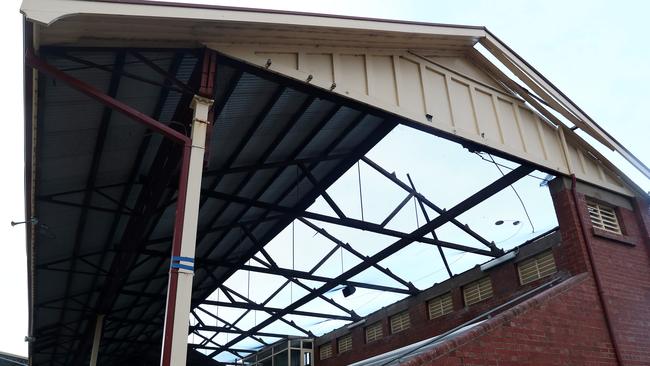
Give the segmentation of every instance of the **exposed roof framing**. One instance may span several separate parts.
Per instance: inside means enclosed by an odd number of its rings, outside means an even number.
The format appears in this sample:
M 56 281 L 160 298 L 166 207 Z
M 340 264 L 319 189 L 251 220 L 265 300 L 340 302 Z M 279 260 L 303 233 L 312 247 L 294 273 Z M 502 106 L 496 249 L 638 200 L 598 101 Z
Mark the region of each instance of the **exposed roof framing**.
M 214 305 L 266 311 L 270 316 L 266 322 L 283 321 L 305 335 L 311 332 L 283 319 L 285 314 L 354 320 L 358 316 L 323 294 L 339 284 L 410 295 L 418 291 L 413 285 L 380 265 L 378 261 L 414 241 L 490 256 L 497 256 L 501 252 L 491 243 L 432 202 L 363 155 L 398 122 L 355 103 L 344 104 L 308 94 L 309 88 L 294 89 L 292 84 L 280 84 L 283 79 L 266 72 L 253 72 L 243 64 L 221 57 L 216 77 L 218 114 L 212 130 L 209 167 L 205 170 L 193 311 L 208 312 L 202 305 Z M 156 347 L 161 333 L 169 247 L 176 188 L 173 179 L 179 153 L 172 146 L 136 125 L 124 123 L 118 114 L 99 113 L 98 135 L 104 146 L 117 148 L 115 138 L 130 148 L 115 151 L 134 160 L 116 165 L 109 159 L 91 159 L 87 169 L 100 179 L 90 184 L 75 183 L 73 174 L 85 164 L 79 163 L 61 177 L 38 181 L 36 214 L 55 236 L 36 236 L 37 248 L 53 246 L 73 228 L 84 238 L 83 247 L 59 245 L 56 252 L 38 248 L 34 282 L 37 289 L 47 286 L 49 291 L 38 290 L 33 313 L 37 342 L 33 345 L 32 356 L 37 365 L 49 359 L 52 364 L 84 362 L 88 336 L 92 331 L 94 313 L 107 314 L 103 346 L 106 362 L 117 362 L 116 355 L 129 355 L 143 347 Z M 120 88 L 127 80 L 159 89 L 149 104 L 151 115 L 168 120 L 187 120 L 187 93 L 167 87 L 179 81 L 194 89 L 201 64 L 199 51 L 124 49 L 120 50 L 41 48 L 41 56 L 49 63 L 86 82 L 96 83 L 103 74 L 109 75 L 108 92 L 130 104 L 139 103 Z M 379 224 L 346 217 L 324 190 L 359 158 L 405 190 L 407 199 L 415 197 L 485 245 L 487 250 L 426 237 L 442 221 L 435 217 L 424 231 L 402 233 L 386 226 L 404 205 L 403 201 Z M 309 273 L 278 266 L 263 246 L 296 217 L 336 245 Z M 52 95 L 78 95 L 66 86 L 42 75 L 39 98 L 42 104 L 41 127 L 41 177 L 48 177 L 48 163 L 67 157 L 56 151 L 62 145 L 52 145 L 50 129 L 57 130 L 77 119 L 62 106 L 65 119 L 53 114 Z M 237 269 L 283 276 L 287 280 L 267 301 L 256 304 L 222 285 Z M 390 250 L 369 259 L 316 224 L 312 220 L 330 223 L 396 237 L 397 242 Z M 231 352 L 238 341 L 249 336 L 260 341 L 272 335 L 260 329 L 240 329 L 237 321 L 220 328 L 198 324 L 190 329 L 205 338 L 196 348 Z M 365 263 L 344 277 L 328 278 L 314 273 L 340 247 Z M 310 292 L 292 308 L 278 309 L 266 305 L 289 282 Z M 395 287 L 350 280 L 353 275 L 373 266 L 403 287 Z M 345 315 L 309 312 L 297 309 L 314 298 L 320 298 Z M 331 216 L 305 211 L 318 196 L 323 196 L 338 215 Z M 227 331 L 240 334 L 227 344 L 217 344 L 200 331 Z M 103 224 L 92 229 L 62 223 L 59 214 L 63 209 L 78 220 Z M 135 68 L 148 79 L 163 78 L 155 83 L 129 78 L 121 68 Z M 204 300 L 219 287 L 228 296 L 230 302 Z M 49 285 L 54 272 L 65 276 L 60 291 Z M 302 279 L 324 284 L 316 291 L 301 283 Z M 111 67 L 96 67 L 102 60 L 84 62 L 102 57 L 119 63 L 103 62 Z M 84 108 L 91 108 L 95 102 L 77 98 Z M 77 129 L 68 129 L 69 138 L 79 139 Z M 246 265 L 251 258 L 262 266 Z M 102 130 L 106 117 L 112 123 Z M 122 134 L 117 127 L 131 131 Z M 228 138 L 239 134 L 241 140 Z
M 101 364 L 157 364 L 161 337 L 181 148 L 125 115 L 80 93 L 72 84 L 90 86 L 104 99 L 115 100 L 164 125 L 168 134 L 187 137 L 191 120 L 190 99 L 214 84 L 214 105 L 202 183 L 192 313 L 196 322 L 189 330 L 201 340 L 191 345 L 190 358 L 195 365 L 214 363 L 197 351 L 241 357 L 251 352 L 240 343 L 249 338 L 262 345 L 287 335 L 264 328 L 281 321 L 298 334 L 311 335 L 311 331 L 287 318 L 293 316 L 352 321 L 360 316 L 326 295 L 339 285 L 409 295 L 419 290 L 380 262 L 415 241 L 436 247 L 449 276 L 454 275 L 442 248 L 495 257 L 503 253 L 496 245 L 460 221 L 458 216 L 536 169 L 556 174 L 576 174 L 579 178 L 623 194 L 645 196 L 635 185 L 554 115 L 552 109 L 611 148 L 616 149 L 649 177 L 648 170 L 562 93 L 484 28 L 400 22 L 230 8 L 144 2 L 101 2 L 58 0 L 27 0 L 21 8 L 26 17 L 26 49 L 35 48 L 39 56 L 28 56 L 29 65 L 49 70 L 48 76 L 26 67 L 27 216 L 40 220 L 28 230 L 30 289 L 30 355 L 33 365 L 84 364 L 97 314 L 106 314 L 100 358 Z M 409 175 L 406 183 L 364 155 L 400 123 L 515 161 L 520 166 L 448 210 L 419 193 Z M 326 190 L 354 164 L 362 162 L 405 191 L 403 199 L 381 221 L 375 223 L 347 216 Z M 264 247 L 295 219 L 330 241 L 333 246 L 309 271 L 283 267 Z M 282 284 L 265 299 L 257 303 L 224 283 L 239 270 L 278 276 Z M 392 244 L 369 257 L 326 230 L 323 222 L 394 238 Z M 392 220 L 414 198 L 426 221 L 411 233 L 388 227 Z M 346 251 L 361 262 L 336 276 L 323 276 L 316 272 L 336 251 Z M 507 77 L 472 47 L 480 41 L 533 92 Z M 453 225 L 476 241 L 477 245 L 439 240 L 435 230 L 446 224 Z M 271 302 L 286 286 L 296 286 L 307 293 L 281 309 Z M 362 282 L 353 277 L 373 268 L 395 285 Z M 238 318 L 230 321 L 210 310 L 210 306 L 243 310 Z M 263 311 L 267 318 L 250 328 L 241 321 L 252 311 Z M 307 211 L 321 197 L 335 214 Z M 319 312 L 300 308 L 319 298 L 331 310 Z M 206 62 L 217 60 L 214 77 L 204 77 Z M 463 62 L 456 69 L 437 57 L 452 56 Z M 216 342 L 218 333 L 234 334 L 227 342 Z M 201 320 L 206 315 L 222 324 L 210 325 Z M 173 35 L 161 18 L 175 22 Z M 208 299 L 217 289 L 226 299 Z

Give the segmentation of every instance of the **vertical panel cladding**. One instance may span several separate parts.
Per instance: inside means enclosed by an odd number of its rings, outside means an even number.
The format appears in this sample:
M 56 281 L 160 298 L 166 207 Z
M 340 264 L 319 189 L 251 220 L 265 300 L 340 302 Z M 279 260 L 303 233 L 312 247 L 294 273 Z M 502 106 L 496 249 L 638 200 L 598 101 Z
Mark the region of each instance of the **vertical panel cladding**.
M 504 143 L 521 151 L 524 151 L 523 144 L 517 120 L 515 109 L 515 105 L 511 102 L 498 97 L 497 100 L 499 115 L 503 133 Z
M 482 138 L 499 144 L 503 144 L 503 140 L 493 100 L 492 95 L 477 88 L 474 94 L 475 98 L 475 104 L 478 118 L 480 121 L 480 129 L 479 133 Z
M 318 77 L 320 80 L 332 83 L 334 79 L 333 57 L 331 53 L 305 53 L 301 55 L 299 66 L 301 70 Z
M 426 93 L 425 97 L 427 105 L 430 110 L 427 112 L 432 115 L 432 121 L 449 126 L 453 126 L 449 97 L 446 84 L 445 75 L 426 67 L 423 75 Z
M 255 54 L 260 57 L 266 59 L 270 59 L 274 65 L 275 64 L 280 65 L 287 68 L 298 70 L 298 52 L 256 52 Z
M 370 95 L 376 97 L 381 100 L 394 105 L 398 105 L 398 99 L 395 68 L 394 69 L 393 55 L 374 55 L 369 56 L 370 60 L 371 69 L 369 78 L 373 80 L 369 89 Z
M 583 177 L 585 173 L 585 169 L 576 146 L 567 141 L 567 148 L 570 162 L 575 174 L 578 176 Z
M 339 58 L 340 62 L 340 70 L 337 70 L 337 75 L 340 79 L 335 80 L 337 84 L 341 85 L 346 90 L 350 90 L 359 91 L 368 96 L 368 85 L 366 64 L 365 55 L 363 54 L 340 54 Z
M 541 138 L 537 126 L 538 122 L 534 113 L 527 108 L 521 106 L 517 106 L 519 113 L 519 123 L 521 130 L 523 139 L 526 143 L 525 149 L 529 154 L 533 154 L 535 156 L 545 156 L 543 147 L 541 143 Z
M 562 144 L 560 139 L 559 132 L 554 128 L 545 123 L 541 123 L 540 128 L 542 132 L 543 139 L 546 150 L 548 153 L 548 160 L 557 170 L 562 171 L 568 169 L 565 162 L 562 151 Z
M 400 83 L 399 87 L 401 106 L 408 109 L 413 112 L 423 115 L 427 113 L 425 106 L 422 76 L 420 74 L 420 69 L 419 64 L 407 59 L 400 57 L 399 59 Z
M 454 124 L 457 129 L 476 134 L 478 133 L 477 122 L 475 116 L 474 108 L 470 91 L 471 86 L 459 80 L 452 78 L 449 86 L 449 90 L 451 95 L 451 102 L 454 119 Z
M 590 177 L 601 180 L 603 178 L 599 169 L 599 165 L 597 161 L 587 151 L 581 152 L 581 153 L 584 166 L 585 174 Z
M 565 131 L 566 144 L 559 130 L 545 121 L 531 109 L 506 91 L 482 82 L 474 73 L 481 73 L 480 69 L 454 71 L 403 51 L 394 52 L 359 50 L 345 48 L 323 49 L 314 47 L 290 49 L 268 45 L 263 49 L 247 51 L 235 47 L 232 51 L 236 56 L 263 66 L 269 58 L 277 70 L 302 81 L 309 75 L 313 76 L 311 83 L 322 88 L 330 88 L 336 83 L 334 92 L 358 99 L 362 102 L 401 115 L 417 123 L 426 124 L 445 132 L 458 134 L 465 138 L 511 154 L 563 173 L 575 173 L 579 178 L 625 194 L 630 194 L 618 178 L 608 172 L 599 161 L 578 154 L 583 148 Z M 252 54 L 256 55 L 257 59 L 251 59 Z

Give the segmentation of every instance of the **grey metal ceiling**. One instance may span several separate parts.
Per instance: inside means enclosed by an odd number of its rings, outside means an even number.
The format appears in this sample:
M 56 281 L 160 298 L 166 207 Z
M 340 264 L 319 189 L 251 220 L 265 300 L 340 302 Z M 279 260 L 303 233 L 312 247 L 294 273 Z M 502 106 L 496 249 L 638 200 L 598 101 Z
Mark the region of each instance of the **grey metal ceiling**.
M 97 309 L 107 310 L 100 364 L 144 364 L 156 358 L 159 351 L 174 217 L 178 151 L 152 132 L 51 78 L 39 77 L 39 106 L 35 145 L 35 213 L 40 223 L 34 243 L 33 286 L 33 334 L 36 338 L 31 351 L 34 365 L 84 363 L 87 332 L 92 328 Z M 395 126 L 396 122 L 354 105 L 311 93 L 269 73 L 259 72 L 222 56 L 217 67 L 214 120 L 203 182 L 203 190 L 304 210 L 347 169 Z M 145 59 L 191 86 L 196 76 L 200 50 L 79 49 L 51 47 L 41 51 L 50 64 L 145 113 L 180 130 L 187 130 L 187 93 L 171 86 L 169 78 L 141 59 Z M 250 205 L 212 198 L 202 194 L 193 299 L 197 305 L 237 269 L 232 265 L 245 263 L 258 249 L 253 239 L 264 245 L 293 220 L 293 215 L 273 213 Z M 316 182 L 307 179 L 295 161 L 302 159 Z M 106 289 L 108 283 L 119 285 L 115 294 Z

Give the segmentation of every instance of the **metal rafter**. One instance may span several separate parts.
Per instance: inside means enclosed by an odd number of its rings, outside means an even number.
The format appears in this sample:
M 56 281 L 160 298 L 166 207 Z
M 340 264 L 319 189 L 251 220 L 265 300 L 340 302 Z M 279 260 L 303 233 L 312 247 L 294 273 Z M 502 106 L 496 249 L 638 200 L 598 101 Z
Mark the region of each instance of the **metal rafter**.
M 385 228 L 378 224 L 346 217 L 346 218 L 335 217 L 308 211 L 303 211 L 289 207 L 276 204 L 259 201 L 237 196 L 230 195 L 218 192 L 213 192 L 203 191 L 203 194 L 212 198 L 226 201 L 235 202 L 272 211 L 286 214 L 290 216 L 306 218 L 372 232 L 385 235 L 401 238 L 410 238 L 416 241 L 462 251 L 493 257 L 499 256 L 499 252 L 495 252 L 440 240 L 433 239 L 422 236 L 414 238 L 411 234 Z
M 453 277 L 453 274 L 447 260 L 442 248 L 439 244 L 437 248 L 442 260 L 448 274 L 450 278 Z M 430 219 L 428 214 L 420 197 L 421 196 L 416 196 L 417 203 L 418 203 L 426 222 L 426 223 L 430 223 Z M 411 175 L 406 174 L 408 179 L 411 187 L 414 190 L 412 191 L 417 193 L 415 186 L 410 176 Z M 432 229 L 431 234 L 436 241 L 438 239 L 434 229 L 433 231 Z
M 345 171 L 351 166 L 382 138 L 397 125 L 393 122 L 382 121 L 378 126 L 348 159 L 347 158 L 342 167 L 337 171 L 332 172 L 324 179 L 320 183 L 315 189 L 316 194 L 318 194 L 331 184 Z M 358 117 L 347 126 L 342 134 L 337 138 L 324 150 L 323 155 L 327 155 L 337 147 L 343 139 L 345 139 L 352 130 L 357 127 L 366 116 L 363 112 Z M 285 227 L 298 216 L 285 213 L 279 220 L 280 221 L 276 227 L 281 228 Z M 298 206 L 305 208 L 317 197 L 305 197 Z M 284 284 L 277 289 L 263 304 L 267 303 L 279 292 L 291 282 L 288 279 Z M 279 232 L 279 228 L 267 234 L 262 240 L 267 241 L 271 240 Z M 280 202 L 288 194 L 293 191 L 293 187 L 288 187 L 280 196 L 276 202 Z M 256 330 L 249 330 L 247 334 L 253 334 Z M 273 211 L 268 210 L 261 218 Z M 248 255 L 249 257 L 255 254 L 252 250 Z M 308 168 L 312 168 L 318 163 L 315 163 Z M 298 179 L 299 182 L 304 176 Z M 243 260 L 241 264 L 246 263 Z
M 442 213 L 433 220 L 412 232 L 412 237 L 420 237 L 441 226 L 475 206 L 535 170 L 528 166 L 522 165 L 476 193 L 450 209 Z M 249 332 L 254 332 L 264 328 L 280 317 L 284 316 L 287 312 L 292 311 L 308 303 L 320 294 L 323 294 L 330 290 L 343 281 L 347 280 L 371 267 L 372 265 L 380 262 L 413 242 L 412 238 L 400 239 L 381 251 L 370 257 L 365 261 L 353 267 L 336 278 L 328 282 L 282 310 L 249 330 Z M 209 355 L 212 357 L 245 338 L 245 335 L 241 335 L 225 344 L 223 349 L 214 351 Z
M 439 214 L 445 211 L 433 203 L 417 192 L 408 185 L 397 178 L 394 174 L 389 172 L 367 157 L 365 156 L 360 159 L 363 161 L 375 170 L 393 182 L 407 192 L 414 195 L 426 205 Z M 462 223 L 456 219 L 452 219 L 450 222 L 466 233 L 486 246 L 498 254 L 502 252 L 494 243 L 489 241 L 474 231 L 466 224 Z
M 77 225 L 73 247 L 73 256 L 79 255 L 87 221 L 88 207 L 82 206 L 90 206 L 93 196 L 93 191 L 99 170 L 99 167 L 104 149 L 104 145 L 110 122 L 113 110 L 106 105 L 103 110 L 96 137 L 95 147 L 93 152 L 91 165 L 86 180 L 86 191 L 83 196 L 81 212 L 79 216 L 79 220 Z M 114 64 L 114 73 L 111 69 L 111 76 L 107 93 L 111 98 L 115 98 L 120 84 L 120 77 L 119 73 L 123 70 L 125 58 L 125 52 L 120 52 L 115 55 Z M 77 263 L 76 261 L 71 261 L 70 272 L 66 277 L 64 295 L 67 297 L 70 291 L 70 286 L 72 281 L 71 274 L 75 272 Z M 66 312 L 61 310 L 58 322 L 61 322 Z M 64 299 L 63 308 L 67 308 L 68 298 Z M 57 352 L 58 348 L 55 344 L 53 353 Z M 66 364 L 68 359 L 66 355 Z

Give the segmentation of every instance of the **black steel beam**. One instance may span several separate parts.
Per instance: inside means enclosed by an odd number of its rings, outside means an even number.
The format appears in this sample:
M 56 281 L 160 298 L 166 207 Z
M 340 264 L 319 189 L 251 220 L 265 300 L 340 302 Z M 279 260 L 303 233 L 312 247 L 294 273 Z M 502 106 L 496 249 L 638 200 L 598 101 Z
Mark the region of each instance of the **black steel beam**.
M 299 218 L 300 221 L 334 243 L 337 247 L 345 249 L 352 254 L 361 260 L 365 260 L 366 256 L 356 250 L 349 244 L 342 241 L 335 237 L 323 228 L 318 227 L 309 221 L 303 218 Z M 372 266 L 390 278 L 408 288 L 412 295 L 417 293 L 418 289 L 410 282 L 406 281 L 393 273 L 389 269 L 377 264 Z M 316 268 L 320 267 L 321 263 L 319 262 L 309 273 L 313 274 Z
M 92 159 L 85 186 L 87 190 L 84 194 L 81 205 L 81 211 L 76 228 L 73 249 L 73 257 L 78 256 L 85 232 L 89 210 L 93 196 L 93 192 L 104 150 L 104 146 L 112 115 L 113 109 L 104 106 L 95 141 L 95 146 L 93 152 Z M 111 71 L 111 77 L 107 93 L 111 98 L 115 98 L 120 84 L 120 74 L 124 66 L 125 57 L 125 52 L 118 52 L 115 56 L 114 63 L 114 67 Z M 66 277 L 64 293 L 66 297 L 69 293 L 72 280 L 71 274 L 76 272 L 77 261 L 72 261 L 70 268 L 70 272 Z M 59 317 L 59 323 L 63 320 L 65 315 L 65 311 L 61 311 Z M 67 306 L 68 299 L 64 300 L 63 309 Z M 53 352 L 57 351 L 56 345 Z M 66 364 L 68 359 L 66 356 Z
M 406 191 L 415 195 L 425 204 L 439 214 L 440 214 L 445 210 L 439 207 L 422 195 L 416 192 L 408 185 L 397 178 L 394 174 L 389 172 L 367 157 L 365 156 L 360 159 L 363 161 L 375 170 L 387 178 Z M 489 241 L 468 227 L 469 226 L 460 222 L 456 219 L 450 220 L 450 222 L 466 233 L 486 246 L 496 253 L 502 252 L 496 247 L 494 243 Z
M 320 182 L 318 186 L 314 187 L 312 194 L 303 198 L 297 206 L 303 209 L 309 206 L 324 189 L 333 183 L 342 174 L 369 150 L 373 146 L 397 125 L 391 121 L 382 121 L 368 137 L 357 148 L 340 166 L 339 169 L 332 172 Z M 329 144 L 322 154 L 327 155 L 332 151 L 356 128 L 361 124 L 366 115 L 365 113 L 361 113 L 357 118 L 353 120 L 337 138 Z M 263 238 L 263 242 L 271 240 L 278 232 L 296 218 L 296 215 L 286 214 L 280 219 L 275 229 Z M 292 186 L 284 192 L 276 202 L 280 202 L 288 194 L 292 191 Z M 287 281 L 272 295 L 267 300 L 267 302 L 290 282 Z M 268 210 L 264 215 L 268 214 L 273 211 Z M 317 164 L 314 164 L 308 168 L 311 169 Z M 254 252 L 248 255 L 250 256 L 254 255 Z
M 221 176 L 238 173 L 245 173 L 263 170 L 279 168 L 285 168 L 294 165 L 299 165 L 343 159 L 348 157 L 348 154 L 334 154 L 330 155 L 307 158 L 280 161 L 276 162 L 262 163 L 217 169 L 207 170 L 203 172 L 203 177 L 216 176 Z
M 150 208 L 156 206 L 156 198 L 163 194 L 168 184 L 167 180 L 172 178 L 180 155 L 179 150 L 165 139 L 160 146 L 152 167 L 158 166 L 159 181 L 150 179 L 143 185 L 133 209 L 139 216 L 133 216 L 122 232 L 122 238 L 116 246 L 118 250 L 110 266 L 111 277 L 104 284 L 95 304 L 98 313 L 110 313 L 115 298 L 126 280 L 125 276 L 117 276 L 116 273 L 124 273 L 136 256 L 137 242 L 142 241 L 141 233 L 146 227 L 146 221 L 150 220 L 151 213 Z M 135 181 L 138 176 L 143 156 L 146 152 L 151 140 L 151 134 L 145 132 L 145 136 L 141 142 L 126 185 L 120 200 L 124 205 L 128 199 Z M 91 335 L 94 330 L 94 325 L 90 321 L 84 332 L 83 340 L 74 356 L 71 364 L 79 365 L 87 355 L 90 344 Z M 152 113 L 152 118 L 158 119 L 163 109 L 170 92 L 171 88 L 162 87 L 157 102 Z M 174 120 L 180 120 L 188 115 L 189 102 L 192 96 L 184 92 L 177 107 Z M 121 217 L 115 214 L 110 232 L 106 240 L 105 247 L 113 243 Z M 186 53 L 177 51 L 174 55 L 169 72 L 173 73 L 178 69 Z M 170 82 L 166 80 L 164 85 L 169 86 Z M 142 211 L 146 207 L 149 213 Z
M 443 250 L 439 245 L 437 248 L 447 272 L 450 278 L 453 277 L 453 274 L 447 260 Z M 426 223 L 428 223 L 431 221 L 422 201 L 419 196 L 416 196 L 417 203 L 418 203 L 421 211 L 425 219 Z M 417 191 L 414 184 L 410 176 L 407 173 L 407 177 L 411 186 L 414 192 L 418 192 Z M 437 236 L 434 229 L 431 233 L 435 240 Z
M 488 198 L 522 178 L 534 170 L 532 167 L 522 165 L 476 193 L 450 209 L 441 213 L 441 214 L 430 222 L 417 229 L 410 234 L 414 238 L 421 237 L 432 231 L 479 204 Z M 249 330 L 249 332 L 256 332 L 272 323 L 279 318 L 296 309 L 308 303 L 318 296 L 327 292 L 342 282 L 355 276 L 383 260 L 415 241 L 411 238 L 403 238 L 395 242 L 391 245 L 370 257 L 365 261 L 357 265 L 315 290 L 289 305 L 281 311 L 263 321 Z M 246 336 L 240 335 L 224 345 L 224 349 L 220 350 L 215 350 L 211 355 L 211 357 L 241 341 Z
M 283 310 L 281 308 L 275 308 L 260 304 L 239 302 L 237 301 L 233 302 L 229 302 L 210 300 L 205 300 L 200 303 L 203 305 L 211 305 L 232 308 L 262 311 L 272 314 Z M 349 321 L 357 320 L 358 319 L 350 316 L 331 314 L 297 310 L 293 310 L 286 315 L 295 315 L 321 318 L 338 320 Z
M 210 326 L 206 325 L 204 326 L 190 326 L 190 332 L 201 331 L 210 331 L 219 333 L 220 332 L 230 333 L 235 334 L 241 334 L 246 331 L 241 330 L 237 330 L 230 328 L 218 326 Z M 288 338 L 288 335 L 277 333 L 259 332 L 255 334 L 261 337 Z M 203 348 L 203 346 L 199 346 L 194 348 Z M 249 350 L 249 352 L 255 352 L 250 350 Z
M 493 257 L 498 256 L 498 253 L 454 243 L 428 238 L 423 236 L 419 237 L 413 237 L 412 234 L 405 233 L 390 229 L 385 228 L 378 224 L 372 223 L 351 218 L 347 218 L 333 217 L 317 213 L 301 210 L 279 205 L 250 199 L 214 191 L 201 191 L 205 196 L 221 200 L 239 203 L 265 209 L 272 211 L 283 213 L 297 217 L 301 217 L 334 224 L 377 233 L 400 238 L 409 238 L 419 242 L 435 245 L 439 245 L 443 247 Z

